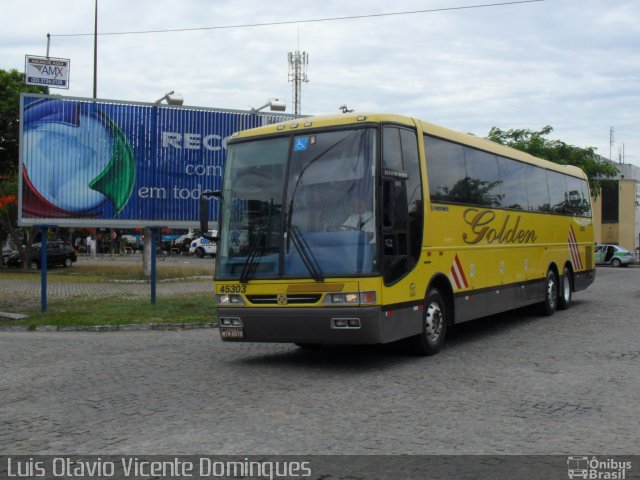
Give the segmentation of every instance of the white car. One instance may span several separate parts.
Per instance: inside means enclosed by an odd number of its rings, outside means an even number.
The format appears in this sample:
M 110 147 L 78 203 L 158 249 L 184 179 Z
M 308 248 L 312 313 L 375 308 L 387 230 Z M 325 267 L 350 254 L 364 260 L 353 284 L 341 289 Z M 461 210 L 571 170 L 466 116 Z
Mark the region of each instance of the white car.
M 6 264 L 8 260 L 17 250 L 12 242 L 8 241 L 5 241 L 2 246 L 2 264 Z
M 190 245 L 189 252 L 191 254 L 195 254 L 197 257 L 202 258 L 207 255 L 215 257 L 217 249 L 216 242 L 210 241 L 203 237 L 199 237 L 194 239 L 193 239 Z M 217 236 L 217 230 L 210 230 L 207 234 L 207 236 L 213 237 Z
M 617 245 L 611 244 L 601 244 L 596 246 L 595 253 L 595 260 L 597 265 L 607 264 L 616 267 L 626 267 L 630 264 L 636 263 L 635 253 Z

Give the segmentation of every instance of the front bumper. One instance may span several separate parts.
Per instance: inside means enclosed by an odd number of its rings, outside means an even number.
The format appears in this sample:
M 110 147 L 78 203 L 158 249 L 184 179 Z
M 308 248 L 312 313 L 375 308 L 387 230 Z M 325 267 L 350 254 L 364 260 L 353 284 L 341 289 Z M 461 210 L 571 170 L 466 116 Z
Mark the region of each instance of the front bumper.
M 225 337 L 224 341 L 267 342 L 299 343 L 342 344 L 374 344 L 386 342 L 383 326 L 383 315 L 379 306 L 367 307 L 329 308 L 218 308 L 218 321 L 221 326 L 223 318 L 240 319 L 242 323 L 243 337 L 230 339 Z M 359 319 L 359 328 L 335 328 L 335 319 Z

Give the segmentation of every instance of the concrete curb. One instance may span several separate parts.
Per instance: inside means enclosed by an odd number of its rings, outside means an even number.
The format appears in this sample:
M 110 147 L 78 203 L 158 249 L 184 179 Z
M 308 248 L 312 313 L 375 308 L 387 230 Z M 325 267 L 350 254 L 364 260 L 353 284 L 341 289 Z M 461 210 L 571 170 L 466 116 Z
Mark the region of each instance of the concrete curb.
M 0 332 L 25 332 L 29 331 L 42 332 L 117 332 L 148 331 L 152 330 L 161 331 L 177 331 L 201 329 L 210 329 L 219 327 L 217 323 L 183 323 L 181 324 L 137 324 L 115 325 L 79 326 L 64 326 L 60 327 L 50 325 L 38 326 L 34 329 L 24 326 L 8 326 L 0 327 Z
M 0 319 L 18 320 L 22 320 L 23 319 L 28 318 L 28 315 L 20 314 L 18 313 L 0 312 Z

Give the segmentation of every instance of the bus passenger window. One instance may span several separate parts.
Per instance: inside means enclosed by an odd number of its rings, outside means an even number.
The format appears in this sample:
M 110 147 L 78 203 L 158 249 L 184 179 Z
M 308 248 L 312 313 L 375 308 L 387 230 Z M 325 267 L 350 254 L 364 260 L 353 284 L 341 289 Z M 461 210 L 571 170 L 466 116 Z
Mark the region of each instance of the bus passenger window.
M 496 156 L 489 153 L 468 147 L 464 147 L 467 178 L 467 186 L 468 202 L 472 204 L 491 208 L 500 207 L 502 203 L 501 181 L 498 172 L 498 165 Z
M 546 170 L 532 165 L 527 165 L 525 171 L 526 185 L 528 197 L 529 210 L 535 212 L 550 212 L 550 201 Z
M 463 146 L 427 135 L 425 135 L 424 140 L 431 202 L 445 202 L 468 203 L 468 183 Z
M 528 208 L 525 169 L 526 171 L 526 164 L 503 157 L 498 157 L 498 161 L 502 192 L 502 207 L 510 209 L 524 210 Z
M 565 176 L 555 171 L 547 171 L 550 200 L 550 207 L 552 213 L 564 214 L 569 213 L 569 200 L 565 180 Z

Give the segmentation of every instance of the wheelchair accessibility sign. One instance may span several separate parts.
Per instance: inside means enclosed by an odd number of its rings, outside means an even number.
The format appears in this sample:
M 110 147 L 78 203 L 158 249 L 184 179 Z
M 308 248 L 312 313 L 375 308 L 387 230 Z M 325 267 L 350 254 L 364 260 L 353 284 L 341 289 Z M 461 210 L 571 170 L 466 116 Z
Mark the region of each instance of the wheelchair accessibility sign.
M 302 151 L 307 150 L 308 146 L 308 137 L 299 137 L 295 139 L 294 150 L 297 151 Z

